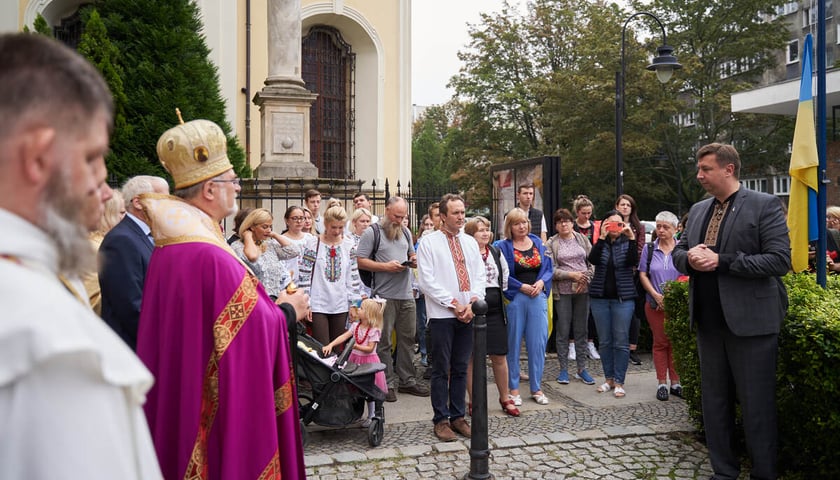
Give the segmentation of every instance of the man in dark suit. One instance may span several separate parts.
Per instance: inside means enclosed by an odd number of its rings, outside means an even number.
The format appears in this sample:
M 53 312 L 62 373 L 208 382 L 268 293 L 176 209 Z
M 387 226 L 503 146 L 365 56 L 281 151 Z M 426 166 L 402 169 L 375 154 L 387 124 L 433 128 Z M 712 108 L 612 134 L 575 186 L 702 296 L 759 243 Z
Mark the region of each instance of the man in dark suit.
M 169 194 L 168 184 L 163 178 L 150 176 L 138 176 L 130 179 L 123 185 L 122 190 L 126 204 L 126 216 L 104 238 L 99 250 L 99 279 L 102 297 L 102 318 L 132 349 L 136 349 L 137 334 L 142 295 L 146 272 L 154 246 L 147 220 L 140 206 L 138 198 L 140 194 L 152 192 L 164 194 Z
M 777 437 L 775 382 L 779 330 L 787 308 L 787 294 L 779 277 L 787 273 L 791 266 L 789 236 L 780 200 L 774 196 L 741 188 L 739 182 L 740 160 L 737 152 L 732 146 L 713 143 L 700 148 L 697 154 L 697 179 L 711 197 L 695 204 L 689 213 L 686 229 L 673 253 L 673 260 L 677 270 L 690 275 L 689 308 L 692 325 L 696 326 L 701 373 L 702 407 L 708 449 L 715 479 L 737 479 L 741 469 L 734 442 L 735 396 L 741 404 L 747 446 L 752 463 L 751 479 L 776 479 Z

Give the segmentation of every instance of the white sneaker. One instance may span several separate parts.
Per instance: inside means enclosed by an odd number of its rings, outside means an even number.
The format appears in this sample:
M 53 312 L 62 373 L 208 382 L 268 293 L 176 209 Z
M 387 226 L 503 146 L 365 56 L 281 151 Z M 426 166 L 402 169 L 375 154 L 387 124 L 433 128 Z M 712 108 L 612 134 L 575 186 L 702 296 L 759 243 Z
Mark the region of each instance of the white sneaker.
M 588 350 L 590 358 L 594 360 L 598 360 L 601 358 L 594 344 L 594 342 L 588 342 Z
M 569 348 L 568 359 L 571 360 L 576 360 L 576 355 L 575 344 L 573 343 L 569 343 Z

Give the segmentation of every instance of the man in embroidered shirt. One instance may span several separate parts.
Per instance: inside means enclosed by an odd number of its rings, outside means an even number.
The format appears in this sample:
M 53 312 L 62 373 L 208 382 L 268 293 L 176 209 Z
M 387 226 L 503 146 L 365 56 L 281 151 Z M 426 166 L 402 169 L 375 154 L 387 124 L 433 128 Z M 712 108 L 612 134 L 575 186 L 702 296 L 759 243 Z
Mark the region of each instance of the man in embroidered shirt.
M 0 39 L 0 251 L 0 303 L 4 306 L 0 327 L 0 478 L 41 480 L 61 476 L 90 479 L 153 479 L 162 478 L 141 406 L 154 378 L 134 354 L 92 311 L 78 288 L 66 279 L 95 269 L 95 256 L 88 240 L 88 231 L 96 227 L 110 193 L 105 162 L 113 112 L 112 98 L 101 75 L 81 56 L 51 39 L 35 34 L 1 34 Z
M 245 267 L 224 239 L 218 222 L 236 212 L 236 196 L 241 187 L 226 154 L 226 136 L 216 124 L 206 120 L 195 120 L 170 129 L 161 136 L 156 149 L 161 162 L 173 177 L 176 197 L 143 193 L 140 200 L 158 247 L 152 255 L 146 278 L 138 335 L 137 353 L 157 378 L 154 388 L 149 392 L 146 413 L 165 478 L 264 478 L 305 479 L 297 403 L 287 324 L 308 314 L 307 299 L 302 291 L 291 295 L 281 292 L 278 302 L 293 302 L 276 306 L 252 272 Z
M 168 183 L 160 177 L 142 175 L 128 179 L 121 189 L 126 202 L 126 215 L 117 225 L 106 234 L 99 249 L 99 280 L 102 296 L 102 318 L 132 349 L 136 349 L 137 333 L 143 289 L 147 269 L 154 245 L 147 219 L 141 207 L 139 196 L 143 193 L 155 192 L 166 195 L 169 191 Z
M 419 287 L 426 297 L 426 306 L 431 332 L 432 367 L 431 382 L 431 398 L 434 414 L 433 418 L 435 435 L 442 441 L 454 441 L 456 437 L 452 429 L 469 439 L 471 435 L 470 425 L 464 420 L 465 411 L 466 379 L 467 368 L 473 345 L 472 313 L 472 303 L 485 296 L 486 268 L 474 238 L 461 232 L 465 219 L 464 201 L 459 195 L 446 194 L 440 203 L 441 229 L 424 238 L 418 247 Z

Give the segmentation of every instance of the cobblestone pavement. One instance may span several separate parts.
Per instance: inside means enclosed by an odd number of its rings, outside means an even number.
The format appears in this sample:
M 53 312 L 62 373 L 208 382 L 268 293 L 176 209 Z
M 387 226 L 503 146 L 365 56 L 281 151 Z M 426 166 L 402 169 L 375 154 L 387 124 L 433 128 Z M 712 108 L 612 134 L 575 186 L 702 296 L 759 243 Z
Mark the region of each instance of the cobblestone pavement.
M 552 380 L 560 370 L 555 355 L 548 355 L 542 388 L 551 401 L 549 408 L 524 412 L 520 418 L 498 415 L 488 416 L 488 436 L 491 450 L 490 471 L 496 478 L 595 479 L 607 478 L 626 479 L 705 479 L 712 475 L 705 446 L 697 440 L 683 401 L 656 402 L 652 401 L 622 405 L 594 406 L 585 404 L 564 394 L 561 386 Z M 433 434 L 430 421 L 413 421 L 392 424 L 386 421 L 382 445 L 374 449 L 368 446 L 366 429 L 354 428 L 310 432 L 305 452 L 308 478 L 325 479 L 364 478 L 368 479 L 461 478 L 470 470 L 469 440 L 441 444 Z M 648 354 L 642 366 L 630 366 L 629 374 L 652 374 L 652 363 Z M 588 368 L 594 376 L 600 373 L 600 362 L 590 361 Z

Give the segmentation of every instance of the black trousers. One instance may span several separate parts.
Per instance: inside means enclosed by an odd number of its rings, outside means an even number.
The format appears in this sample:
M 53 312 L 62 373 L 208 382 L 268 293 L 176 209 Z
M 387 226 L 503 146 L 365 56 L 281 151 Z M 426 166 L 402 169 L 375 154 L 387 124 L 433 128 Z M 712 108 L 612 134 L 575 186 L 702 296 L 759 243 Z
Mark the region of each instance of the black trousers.
M 727 326 L 719 306 L 705 309 L 697 320 L 697 340 L 701 372 L 702 403 L 703 417 L 709 454 L 716 479 L 737 479 L 740 473 L 740 463 L 735 446 L 735 403 L 736 397 L 741 406 L 747 449 L 752 462 L 751 479 L 777 479 L 777 453 L 778 433 L 776 404 L 775 400 L 778 334 L 745 337 L 734 335 Z

